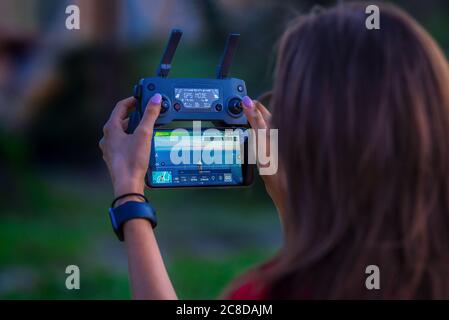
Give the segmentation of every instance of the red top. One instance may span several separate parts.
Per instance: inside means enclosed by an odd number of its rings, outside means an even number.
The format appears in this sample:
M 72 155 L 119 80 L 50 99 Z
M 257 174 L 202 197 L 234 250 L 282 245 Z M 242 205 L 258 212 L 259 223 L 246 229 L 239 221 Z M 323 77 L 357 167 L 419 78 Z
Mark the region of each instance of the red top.
M 227 299 L 232 300 L 262 300 L 267 299 L 266 291 L 259 288 L 258 289 L 254 282 L 249 281 L 244 283 L 239 287 L 237 288 L 228 295 Z
M 227 299 L 232 300 L 264 300 L 268 299 L 268 294 L 267 290 L 259 285 L 254 277 L 250 277 L 252 278 L 243 279 L 243 282 L 228 295 Z M 259 267 L 263 270 L 266 270 L 274 265 L 274 261 L 270 261 Z
M 232 300 L 267 300 L 271 299 L 268 292 L 266 288 L 262 288 L 253 280 L 244 282 L 244 283 L 232 291 L 227 297 L 227 299 Z M 302 288 L 295 293 L 295 299 L 311 300 L 315 298 L 312 292 L 311 286 L 306 286 Z

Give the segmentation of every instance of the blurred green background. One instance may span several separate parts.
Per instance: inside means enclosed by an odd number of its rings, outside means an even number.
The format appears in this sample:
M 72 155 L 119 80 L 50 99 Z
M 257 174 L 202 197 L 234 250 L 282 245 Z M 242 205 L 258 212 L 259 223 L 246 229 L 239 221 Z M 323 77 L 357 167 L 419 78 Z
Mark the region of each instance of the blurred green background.
M 249 94 L 254 97 L 270 89 L 277 41 L 288 22 L 297 14 L 309 12 L 314 5 L 332 5 L 336 1 L 305 1 L 231 0 L 226 1 L 138 0 L 77 0 L 70 1 L 48 0 L 1 0 L 0 5 L 0 299 L 114 299 L 129 298 L 126 257 L 123 246 L 113 236 L 107 212 L 112 196 L 111 184 L 97 145 L 102 133 L 102 127 L 116 101 L 131 94 L 133 85 L 142 77 L 153 75 L 170 29 L 176 27 L 183 29 L 185 33 L 174 59 L 171 77 L 213 77 L 227 32 L 238 32 L 242 34 L 231 75 L 246 80 Z M 256 180 L 251 188 L 218 190 L 168 190 L 146 191 L 158 212 L 159 222 L 157 237 L 172 280 L 180 298 L 217 298 L 232 278 L 273 255 L 281 244 L 281 233 L 277 214 L 260 180 Z M 428 29 L 447 53 L 449 49 L 449 2 L 444 0 L 393 1 L 410 13 Z M 65 7 L 70 4 L 78 4 L 81 10 L 81 30 L 69 31 L 65 28 Z M 65 267 L 72 264 L 79 265 L 81 272 L 81 289 L 69 291 L 65 287 Z

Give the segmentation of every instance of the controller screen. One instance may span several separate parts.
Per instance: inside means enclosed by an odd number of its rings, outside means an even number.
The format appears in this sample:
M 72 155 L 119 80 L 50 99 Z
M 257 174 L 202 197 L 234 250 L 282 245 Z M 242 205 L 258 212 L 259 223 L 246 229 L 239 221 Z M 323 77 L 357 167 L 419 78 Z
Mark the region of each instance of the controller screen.
M 204 129 L 200 134 L 196 134 L 190 129 L 181 131 L 175 130 L 161 129 L 154 132 L 153 149 L 151 153 L 149 179 L 152 187 L 181 187 L 204 186 L 233 186 L 243 184 L 243 176 L 241 158 L 242 154 L 241 145 L 243 138 L 239 132 L 227 133 L 223 130 L 214 129 L 211 133 Z
M 219 93 L 219 88 L 175 88 L 175 99 L 180 100 L 185 108 L 194 109 L 206 109 L 211 108 L 213 102 L 220 98 Z

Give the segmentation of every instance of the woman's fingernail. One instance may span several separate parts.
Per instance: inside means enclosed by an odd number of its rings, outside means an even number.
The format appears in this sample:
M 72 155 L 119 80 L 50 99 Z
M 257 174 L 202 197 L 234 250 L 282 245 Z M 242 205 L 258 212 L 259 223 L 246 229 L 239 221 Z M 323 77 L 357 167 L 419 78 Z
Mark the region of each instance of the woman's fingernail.
M 248 109 L 252 109 L 254 105 L 252 99 L 250 97 L 246 96 L 244 98 L 243 96 L 242 103 L 243 101 L 243 106 Z
M 162 100 L 162 96 L 158 93 L 154 94 L 150 100 L 151 100 L 151 103 L 156 104 L 160 104 Z

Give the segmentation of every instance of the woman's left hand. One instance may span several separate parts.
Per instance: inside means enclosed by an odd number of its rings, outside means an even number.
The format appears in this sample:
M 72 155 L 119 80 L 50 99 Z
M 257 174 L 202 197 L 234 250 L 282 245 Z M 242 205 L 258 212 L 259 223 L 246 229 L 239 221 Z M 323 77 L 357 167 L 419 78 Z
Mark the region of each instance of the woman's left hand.
M 101 149 L 112 179 L 115 197 L 128 193 L 143 193 L 144 189 L 144 179 L 148 168 L 154 124 L 160 112 L 160 107 L 162 98 L 160 94 L 155 94 L 150 100 L 139 124 L 132 135 L 125 132 L 127 128 L 129 119 L 127 117 L 129 110 L 135 106 L 137 100 L 131 97 L 118 102 L 106 124 L 103 129 L 104 137 L 98 142 Z

